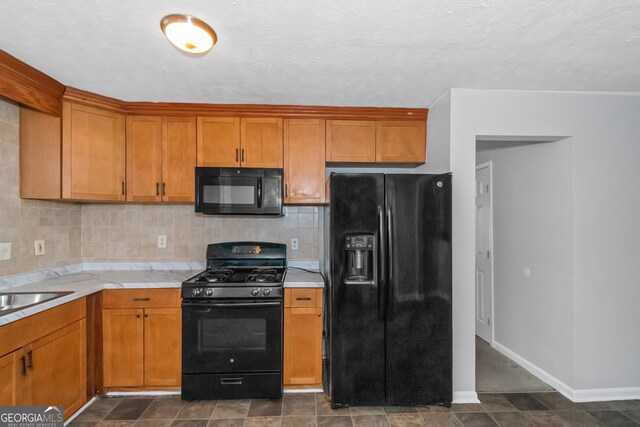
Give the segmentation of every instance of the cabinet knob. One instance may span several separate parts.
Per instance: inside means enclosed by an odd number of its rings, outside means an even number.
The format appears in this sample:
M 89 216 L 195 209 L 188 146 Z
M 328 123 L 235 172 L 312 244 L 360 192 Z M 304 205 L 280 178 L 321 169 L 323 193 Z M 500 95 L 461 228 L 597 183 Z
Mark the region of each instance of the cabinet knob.
M 150 316 L 147 314 L 144 315 L 145 319 L 146 318 Z
M 139 318 L 142 316 L 139 314 L 137 314 L 136 317 Z

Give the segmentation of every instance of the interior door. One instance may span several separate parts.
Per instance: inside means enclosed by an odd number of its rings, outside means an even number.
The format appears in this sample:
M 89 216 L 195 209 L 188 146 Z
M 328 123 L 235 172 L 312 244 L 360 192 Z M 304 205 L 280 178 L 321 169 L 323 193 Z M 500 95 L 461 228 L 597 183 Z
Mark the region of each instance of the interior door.
M 476 168 L 476 263 L 475 286 L 476 312 L 476 335 L 489 343 L 493 342 L 493 333 L 491 324 L 493 305 L 493 275 L 492 258 L 493 254 L 492 245 L 492 210 L 491 187 L 491 163 L 486 163 Z
M 388 293 L 386 315 L 386 405 L 409 406 L 434 403 L 452 402 L 452 325 L 451 284 L 452 280 L 451 257 L 451 175 L 409 175 L 389 175 L 385 177 L 387 228 L 388 278 L 387 283 Z

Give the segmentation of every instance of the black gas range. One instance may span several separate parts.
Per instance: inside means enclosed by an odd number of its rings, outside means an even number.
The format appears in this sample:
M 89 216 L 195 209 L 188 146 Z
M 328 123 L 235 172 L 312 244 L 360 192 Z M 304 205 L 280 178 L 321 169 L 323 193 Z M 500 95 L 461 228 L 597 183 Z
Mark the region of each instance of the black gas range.
M 282 397 L 283 307 L 283 284 L 286 272 L 286 245 L 261 242 L 232 242 L 207 245 L 207 269 L 182 283 L 182 398 L 186 400 L 256 398 L 278 398 Z

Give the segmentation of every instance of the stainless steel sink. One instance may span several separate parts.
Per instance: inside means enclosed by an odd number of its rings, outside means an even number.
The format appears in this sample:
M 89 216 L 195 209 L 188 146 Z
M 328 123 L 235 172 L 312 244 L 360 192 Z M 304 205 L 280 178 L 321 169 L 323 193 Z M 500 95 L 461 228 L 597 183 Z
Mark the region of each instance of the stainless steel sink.
M 0 316 L 48 301 L 70 294 L 71 292 L 54 292 L 40 293 L 23 292 L 19 293 L 0 293 Z

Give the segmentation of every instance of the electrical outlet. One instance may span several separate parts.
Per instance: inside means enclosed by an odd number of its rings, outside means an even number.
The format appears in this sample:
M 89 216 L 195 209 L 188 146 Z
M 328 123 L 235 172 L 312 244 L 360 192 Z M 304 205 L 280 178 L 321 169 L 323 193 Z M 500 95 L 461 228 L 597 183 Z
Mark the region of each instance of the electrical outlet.
M 44 240 L 37 240 L 34 242 L 35 252 L 35 256 L 41 256 L 45 254 L 45 244 Z
M 294 250 L 298 250 L 299 248 L 299 243 L 298 238 L 292 238 L 291 241 L 291 249 Z
M 11 242 L 8 242 L 4 243 L 0 243 L 0 261 L 9 260 L 11 259 L 11 250 L 12 244 Z
M 161 249 L 166 249 L 167 245 L 167 236 L 165 235 L 158 235 L 158 242 L 157 247 Z

